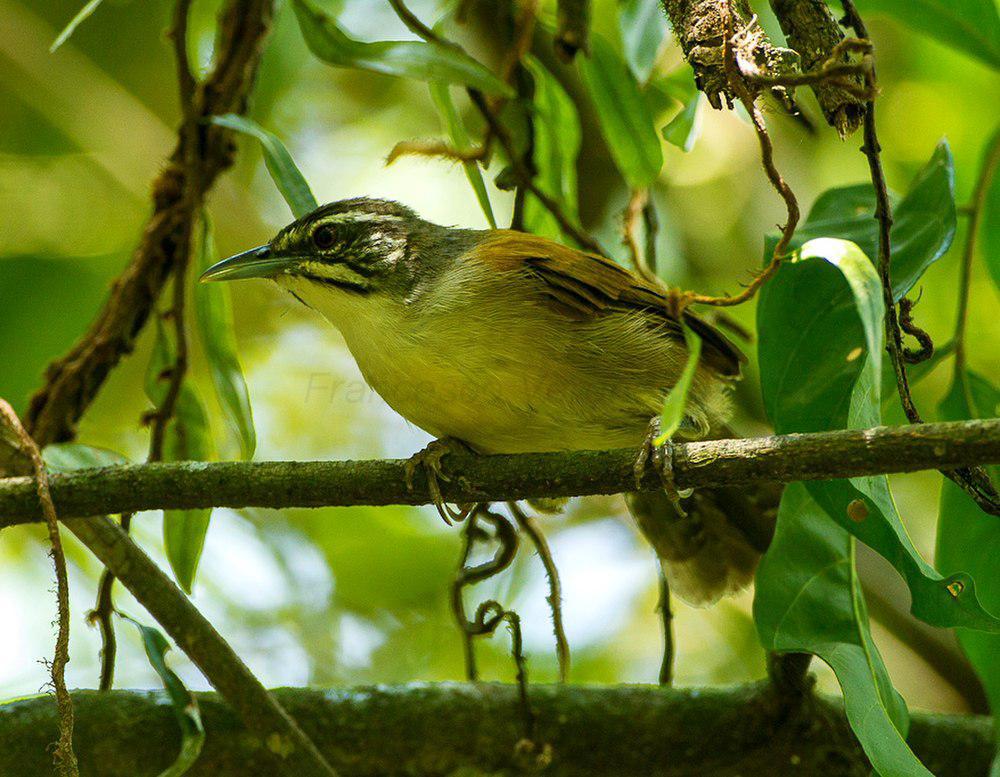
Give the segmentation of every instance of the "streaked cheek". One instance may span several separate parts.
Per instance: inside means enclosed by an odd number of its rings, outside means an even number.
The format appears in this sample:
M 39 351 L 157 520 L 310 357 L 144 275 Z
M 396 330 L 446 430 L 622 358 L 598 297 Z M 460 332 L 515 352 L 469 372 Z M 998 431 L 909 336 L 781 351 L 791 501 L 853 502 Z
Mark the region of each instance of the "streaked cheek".
M 360 291 L 370 290 L 372 285 L 369 277 L 348 264 L 343 262 L 333 263 L 329 262 L 307 261 L 300 265 L 297 271 L 308 281 L 319 283 L 325 283 L 335 286 L 339 285 L 354 288 Z

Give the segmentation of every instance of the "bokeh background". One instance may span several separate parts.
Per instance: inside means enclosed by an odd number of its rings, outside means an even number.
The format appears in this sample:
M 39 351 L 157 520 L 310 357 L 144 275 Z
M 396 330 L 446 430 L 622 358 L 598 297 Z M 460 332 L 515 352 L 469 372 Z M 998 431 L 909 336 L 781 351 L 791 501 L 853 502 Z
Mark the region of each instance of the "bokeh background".
M 148 184 L 172 146 L 178 116 L 173 63 L 165 35 L 172 4 L 163 0 L 107 0 L 54 55 L 47 50 L 58 31 L 78 10 L 79 0 L 0 0 L 0 394 L 22 411 L 47 362 L 68 348 L 103 304 L 110 280 L 125 266 L 149 209 Z M 269 686 L 461 679 L 461 639 L 448 612 L 447 590 L 459 553 L 459 536 L 430 509 L 393 507 L 271 511 L 215 511 L 193 598 Z M 308 54 L 288 7 L 281 8 L 249 115 L 284 139 L 321 202 L 361 195 L 395 198 L 440 223 L 482 228 L 486 224 L 459 166 L 407 157 L 386 168 L 383 158 L 398 140 L 441 136 L 440 124 L 424 84 L 324 66 Z M 258 429 L 257 459 L 331 459 L 409 456 L 429 439 L 395 415 L 364 383 L 336 330 L 264 281 L 233 286 L 238 339 Z M 734 291 L 760 261 L 763 238 L 785 214 L 759 167 L 756 139 L 746 120 L 701 106 L 697 141 L 689 153 L 664 143 L 665 165 L 654 194 L 660 217 L 659 270 L 669 282 L 706 292 Z M 573 500 L 565 514 L 542 519 L 563 579 L 573 682 L 655 682 L 661 651 L 655 564 L 618 498 Z M 889 185 L 902 192 L 944 136 L 955 155 L 957 202 L 967 201 L 1000 96 L 1000 80 L 984 65 L 875 13 L 869 17 L 881 82 L 879 124 Z M 41 659 L 51 654 L 55 608 L 45 534 L 38 526 L 0 532 L 0 699 L 36 693 L 48 679 Z M 875 633 L 896 685 L 914 708 L 961 711 L 977 705 L 948 634 L 908 623 L 906 591 L 875 558 L 862 554 L 862 573 L 875 599 Z M 726 684 L 760 678 L 765 666 L 750 615 L 751 591 L 703 611 L 674 602 L 678 685 Z M 238 164 L 219 183 L 210 200 L 220 257 L 262 243 L 291 218 L 251 141 L 242 141 Z M 768 114 L 780 166 L 806 210 L 822 190 L 868 179 L 859 136 L 842 141 L 820 121 L 814 135 L 773 107 Z M 113 375 L 80 426 L 79 440 L 143 459 L 148 442 L 139 420 L 147 405 L 141 383 L 151 344 L 149 331 Z M 579 181 L 582 219 L 621 258 L 619 214 L 627 199 L 574 73 L 538 50 L 581 103 L 583 134 Z M 525 547 L 510 572 L 475 589 L 475 598 L 496 597 L 522 614 L 531 680 L 554 680 L 555 665 L 541 564 Z M 96 686 L 99 637 L 86 623 L 100 569 L 84 549 L 68 536 L 72 591 L 71 688 Z M 954 248 L 926 274 L 917 316 L 940 344 L 948 341 L 954 321 L 958 262 L 966 224 L 962 219 Z M 970 315 L 970 367 L 995 378 L 1000 372 L 999 298 L 977 262 Z M 901 513 L 922 553 L 932 558 L 940 477 L 927 473 L 893 478 Z M 364 39 L 411 38 L 384 2 L 344 0 L 341 20 Z M 132 627 L 120 623 L 118 686 L 159 687 Z M 739 427 L 746 433 L 766 430 L 753 364 L 739 392 Z M 203 67 L 211 55 L 217 0 L 196 2 L 191 32 Z M 478 645 L 484 678 L 512 677 L 505 634 Z M 946 366 L 916 385 L 915 400 L 930 416 L 948 383 Z M 159 514 L 140 514 L 132 526 L 145 548 L 162 561 Z M 616 40 L 614 0 L 596 2 L 596 26 Z M 212 406 L 221 458 L 235 458 L 239 450 Z M 172 663 L 192 688 L 207 687 L 197 671 L 175 652 Z M 681 66 L 680 54 L 668 35 L 659 62 L 667 70 Z M 511 197 L 490 187 L 499 219 L 509 220 Z M 210 393 L 207 371 L 196 355 L 192 378 Z M 427 0 L 410 5 L 429 21 L 440 4 Z M 120 592 L 119 608 L 148 619 L 136 603 Z M 740 322 L 753 325 L 752 304 L 734 311 Z M 819 117 L 812 98 L 799 95 L 809 115 Z M 902 420 L 892 405 L 888 422 Z M 823 688 L 836 685 L 821 671 Z

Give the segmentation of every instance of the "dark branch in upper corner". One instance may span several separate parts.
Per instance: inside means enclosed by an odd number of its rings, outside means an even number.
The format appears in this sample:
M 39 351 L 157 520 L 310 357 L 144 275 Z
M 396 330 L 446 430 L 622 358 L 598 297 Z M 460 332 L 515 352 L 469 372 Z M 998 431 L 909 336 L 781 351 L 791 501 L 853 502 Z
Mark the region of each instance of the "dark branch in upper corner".
M 51 479 L 52 496 L 62 516 L 91 516 L 143 510 L 257 506 L 274 508 L 432 503 L 426 479 L 418 473 L 412 491 L 406 484 L 406 459 L 358 462 L 188 462 L 131 465 L 54 474 Z M 673 469 L 678 489 L 761 482 L 840 478 L 1000 462 L 1000 419 L 981 420 L 675 444 Z M 440 485 L 444 498 L 455 503 L 495 502 L 529 498 L 611 494 L 637 490 L 634 477 L 635 449 L 486 456 L 452 453 L 445 462 L 451 480 Z M 41 519 L 30 478 L 16 477 L 0 481 L 0 528 Z M 662 487 L 658 473 L 649 470 L 639 489 L 654 490 Z
M 74 438 L 76 423 L 98 393 L 108 375 L 122 357 L 131 351 L 181 253 L 187 250 L 189 228 L 201 205 L 201 194 L 208 190 L 218 175 L 232 164 L 235 149 L 230 131 L 216 126 L 202 126 L 197 133 L 180 132 L 176 147 L 152 187 L 154 209 L 129 265 L 113 284 L 109 298 L 88 330 L 66 355 L 50 364 L 46 371 L 46 384 L 33 396 L 25 419 L 30 433 L 40 446 Z M 203 85 L 196 87 L 182 75 L 181 91 L 191 91 L 192 102 L 186 115 L 199 119 L 213 115 L 244 111 L 273 15 L 273 0 L 230 0 L 221 12 L 218 53 L 215 66 Z M 192 175 L 199 181 L 197 197 L 187 197 L 188 177 Z

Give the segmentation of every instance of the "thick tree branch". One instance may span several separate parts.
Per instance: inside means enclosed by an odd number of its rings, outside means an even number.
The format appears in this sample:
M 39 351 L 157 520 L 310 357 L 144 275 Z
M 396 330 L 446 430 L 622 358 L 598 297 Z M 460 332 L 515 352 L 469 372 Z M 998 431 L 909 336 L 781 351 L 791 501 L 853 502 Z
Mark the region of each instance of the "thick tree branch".
M 231 131 L 212 125 L 199 125 L 199 132 L 186 132 L 185 127 L 212 115 L 244 111 L 270 25 L 274 0 L 230 0 L 221 12 L 217 62 L 207 80 L 194 91 L 175 149 L 152 187 L 154 208 L 130 264 L 114 283 L 109 298 L 90 328 L 65 356 L 51 363 L 46 372 L 46 385 L 33 396 L 25 419 L 30 433 L 40 445 L 74 438 L 76 424 L 122 356 L 129 353 L 180 256 L 188 251 L 190 226 L 202 204 L 202 197 L 220 173 L 232 164 L 235 149 Z M 189 196 L 189 175 L 197 181 L 197 196 Z M 192 84 L 182 82 L 182 89 L 192 89 Z
M 541 773 L 549 777 L 609 776 L 628 777 L 794 774 L 803 777 L 865 777 L 871 771 L 847 725 L 840 703 L 819 698 L 788 716 L 763 686 L 685 691 L 642 686 L 586 687 L 532 685 L 530 692 L 539 740 L 551 746 L 552 763 Z M 515 686 L 486 684 L 391 686 L 343 690 L 279 689 L 273 693 L 304 725 L 342 775 L 362 777 L 525 774 L 515 763 L 515 747 L 523 732 Z M 77 692 L 73 695 L 78 715 L 76 744 L 83 774 L 107 777 L 153 777 L 172 762 L 180 742 L 172 711 L 159 692 Z M 995 747 L 989 718 L 913 713 L 908 743 L 937 777 L 986 777 Z M 187 777 L 273 777 L 230 709 L 214 694 L 197 694 L 207 734 L 204 750 Z M 45 746 L 56 726 L 53 710 L 38 698 L 0 706 L 0 774 L 48 775 L 51 768 Z
M 185 462 L 129 465 L 51 475 L 51 492 L 60 516 L 67 518 L 157 509 L 185 509 L 211 507 L 304 507 L 403 504 L 428 504 L 432 502 L 424 475 L 418 471 L 411 491 L 406 485 L 406 460 L 323 462 Z M 1000 419 L 981 420 L 675 444 L 673 470 L 678 489 L 741 484 L 760 481 L 792 482 L 798 480 L 841 478 L 1000 462 Z M 444 466 L 451 479 L 440 486 L 448 502 L 463 503 L 618 493 L 637 490 L 633 472 L 636 450 L 616 450 L 488 456 L 450 453 Z M 30 477 L 0 479 L 0 527 L 41 520 Z M 654 491 L 662 486 L 659 475 L 650 468 L 638 488 Z

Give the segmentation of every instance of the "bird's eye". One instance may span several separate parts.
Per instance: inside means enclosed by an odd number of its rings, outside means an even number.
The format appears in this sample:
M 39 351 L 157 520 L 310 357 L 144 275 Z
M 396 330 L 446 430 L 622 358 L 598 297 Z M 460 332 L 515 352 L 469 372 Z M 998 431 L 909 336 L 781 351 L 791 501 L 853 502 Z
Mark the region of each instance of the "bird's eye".
M 321 225 L 314 230 L 312 234 L 312 239 L 316 247 L 322 250 L 328 249 L 332 247 L 335 241 L 334 230 L 329 226 L 325 225 Z

